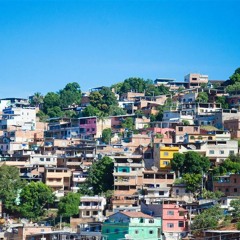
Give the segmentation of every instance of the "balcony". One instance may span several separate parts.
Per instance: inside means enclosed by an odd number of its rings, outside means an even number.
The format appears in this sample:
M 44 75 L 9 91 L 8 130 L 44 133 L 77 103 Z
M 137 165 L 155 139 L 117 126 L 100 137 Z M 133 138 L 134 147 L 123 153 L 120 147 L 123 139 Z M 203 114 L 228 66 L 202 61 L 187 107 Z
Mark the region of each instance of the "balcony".
M 86 177 L 73 177 L 73 182 L 80 183 L 81 183 L 86 181 Z

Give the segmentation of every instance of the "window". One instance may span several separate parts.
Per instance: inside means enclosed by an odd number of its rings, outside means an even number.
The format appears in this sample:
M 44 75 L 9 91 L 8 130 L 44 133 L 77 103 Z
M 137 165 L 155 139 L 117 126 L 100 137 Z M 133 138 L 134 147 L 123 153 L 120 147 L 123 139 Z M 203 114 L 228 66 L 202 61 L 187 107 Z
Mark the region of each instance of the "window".
M 90 215 L 90 211 L 86 211 L 86 216 L 89 216 Z
M 210 154 L 214 154 L 214 150 L 210 150 L 209 153 Z
M 229 192 L 229 189 L 227 188 L 224 190 L 227 192 Z
M 169 161 L 163 161 L 163 165 L 165 166 L 169 165 Z
M 151 219 L 150 218 L 149 223 L 154 223 L 154 221 L 155 220 Z
M 237 179 L 235 177 L 234 179 L 234 183 L 237 183 Z
M 167 223 L 167 228 L 174 228 L 174 224 L 172 223 Z
M 137 230 L 135 230 L 135 234 L 138 234 L 140 232 Z
M 164 191 L 159 191 L 159 195 L 162 196 L 164 195 Z
M 194 127 L 194 132 L 198 131 L 198 127 Z
M 98 211 L 93 211 L 93 215 L 98 215 Z
M 179 132 L 180 131 L 183 131 L 183 127 L 178 127 Z
M 151 230 L 150 229 L 149 234 L 153 234 L 153 232 L 155 231 Z
M 178 223 L 178 227 L 184 227 L 184 222 L 183 221 L 179 221 Z
M 220 150 L 220 154 L 224 154 L 224 150 Z
M 235 151 L 231 150 L 229 152 L 230 156 L 232 154 L 234 154 L 234 152 Z
M 115 229 L 115 233 L 118 234 L 119 233 L 119 229 Z
M 168 212 L 167 210 L 167 215 L 174 215 L 174 211 L 169 210 Z
M 164 156 L 168 156 L 170 154 L 168 152 L 164 152 Z
M 106 229 L 105 232 L 108 233 L 109 233 L 109 229 Z
M 236 193 L 237 192 L 237 188 L 234 188 L 234 192 Z

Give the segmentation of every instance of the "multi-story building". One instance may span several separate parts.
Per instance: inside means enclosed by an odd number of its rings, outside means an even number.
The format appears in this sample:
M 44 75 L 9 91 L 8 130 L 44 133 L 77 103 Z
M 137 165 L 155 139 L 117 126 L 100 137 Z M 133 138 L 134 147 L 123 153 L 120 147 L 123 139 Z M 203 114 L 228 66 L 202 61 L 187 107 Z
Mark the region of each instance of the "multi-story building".
M 202 84 L 207 84 L 208 82 L 208 75 L 204 75 L 197 73 L 191 73 L 189 74 L 184 77 L 184 80 L 187 84 L 188 82 L 188 88 L 193 88 L 202 86 L 200 85 Z
M 104 211 L 106 207 L 106 200 L 104 197 L 98 196 L 82 196 L 80 199 L 79 213 L 79 217 L 82 218 L 91 218 L 96 220 L 97 221 L 103 221 L 104 219 Z
M 119 212 L 109 216 L 109 218 L 103 223 L 102 228 L 102 235 L 105 239 L 109 240 L 122 239 L 143 239 L 141 240 L 151 239 L 162 240 L 161 219 L 159 218 L 155 218 L 149 215 L 145 214 L 141 212 L 129 212 Z
M 200 134 L 200 126 L 196 125 L 187 125 L 187 126 L 180 124 L 182 125 L 176 125 L 175 128 L 175 143 L 186 142 L 188 141 L 188 135 L 195 134 Z
M 165 238 L 170 240 L 173 239 L 181 239 L 184 235 L 185 237 L 187 230 L 188 232 L 188 219 L 187 214 L 188 216 L 188 211 L 182 207 L 177 204 L 162 204 L 162 230 L 165 237 Z
M 168 171 L 160 171 L 155 167 L 152 168 L 154 169 L 150 170 L 145 169 L 143 172 L 143 187 L 142 187 L 144 192 L 141 194 L 143 194 L 142 198 L 146 204 L 157 202 L 164 198 L 169 198 L 170 194 L 171 187 L 175 179 L 175 175 L 174 172 Z
M 231 135 L 232 140 L 233 139 L 240 138 L 240 119 L 238 118 L 234 119 L 225 120 L 223 124 L 224 128 L 225 129 L 229 130 Z
M 127 156 L 112 156 L 114 159 L 114 170 L 113 174 L 114 178 L 114 194 L 112 202 L 112 207 L 114 212 L 124 210 L 135 211 L 139 211 L 140 208 L 138 204 L 139 196 L 142 189 L 143 179 L 143 175 L 144 163 L 143 159 L 141 155 L 131 155 Z
M 179 147 L 171 144 L 165 144 L 158 143 L 154 144 L 154 165 L 161 170 L 167 170 L 171 169 L 171 161 L 173 158 L 174 153 L 178 153 L 179 151 Z
M 84 183 L 85 182 L 88 175 L 88 172 L 85 170 L 80 171 L 80 170 L 78 171 L 73 171 L 72 174 L 72 179 L 71 190 L 74 192 L 78 192 L 80 184 Z
M 36 109 L 33 107 L 11 107 L 3 109 L 2 117 L 0 123 L 0 129 L 4 131 L 15 130 L 18 128 L 22 130 L 35 130 L 36 124 Z
M 47 185 L 52 188 L 55 193 L 56 197 L 60 197 L 64 196 L 64 191 L 70 191 L 71 189 L 71 175 L 72 177 L 71 171 L 67 168 L 62 168 L 46 167 L 45 170 L 44 175 L 45 179 L 44 180 L 46 185 Z
M 213 182 L 213 191 L 219 191 L 223 192 L 226 197 L 231 196 L 239 196 L 240 194 L 240 174 L 227 174 L 229 175 L 218 176 L 214 177 Z

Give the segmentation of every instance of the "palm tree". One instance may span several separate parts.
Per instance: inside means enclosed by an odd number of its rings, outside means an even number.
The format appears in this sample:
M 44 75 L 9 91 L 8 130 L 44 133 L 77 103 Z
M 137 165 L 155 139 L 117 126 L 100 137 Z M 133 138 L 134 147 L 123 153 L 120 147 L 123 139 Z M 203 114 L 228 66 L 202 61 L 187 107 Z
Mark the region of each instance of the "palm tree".
M 43 101 L 44 97 L 40 92 L 36 92 L 36 94 L 35 92 L 32 99 L 32 103 L 34 106 L 39 108 L 42 103 L 43 105 Z

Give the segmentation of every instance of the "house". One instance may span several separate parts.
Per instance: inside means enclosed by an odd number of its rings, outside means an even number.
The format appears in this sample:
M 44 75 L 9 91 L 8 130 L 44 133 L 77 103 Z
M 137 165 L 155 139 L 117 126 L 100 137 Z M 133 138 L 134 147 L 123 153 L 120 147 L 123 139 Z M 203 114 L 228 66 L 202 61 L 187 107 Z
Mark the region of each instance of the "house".
M 79 218 L 87 218 L 96 219 L 96 221 L 103 221 L 104 217 L 104 212 L 106 205 L 106 200 L 104 197 L 98 196 L 82 196 L 80 199 L 79 214 Z
M 142 199 L 148 204 L 152 203 L 157 202 L 164 198 L 168 198 L 170 195 L 171 187 L 175 179 L 175 175 L 174 172 L 159 170 L 155 167 L 154 166 L 151 170 L 147 169 L 144 169 L 143 174 L 143 195 Z
M 114 212 L 125 210 L 132 211 L 139 211 L 140 209 L 138 202 L 139 198 L 139 193 L 142 189 L 143 179 L 144 161 L 141 155 L 127 155 L 125 156 L 111 156 L 114 160 L 114 170 L 113 174 L 114 178 L 114 193 L 112 201 L 112 208 Z
M 78 239 L 87 240 L 104 240 L 101 233 L 103 223 L 98 221 L 99 222 L 95 222 L 91 221 L 87 223 L 82 223 L 77 225 L 77 233 L 78 233 L 80 238 Z
M 214 177 L 213 182 L 213 191 L 219 191 L 223 192 L 226 197 L 231 196 L 239 196 L 240 192 L 240 174 L 227 174 L 229 175 L 218 176 Z
M 103 223 L 102 228 L 102 236 L 108 240 L 125 239 L 150 239 L 161 240 L 162 238 L 161 222 L 161 218 L 155 218 L 149 215 L 145 214 L 141 212 L 129 212 L 125 211 L 123 212 L 118 212 L 109 216 L 109 218 Z
M 67 168 L 61 168 L 47 167 L 45 168 L 44 177 L 45 177 L 44 181 L 46 185 L 53 189 L 54 192 L 57 198 L 64 196 L 64 192 L 70 190 L 71 176 L 72 176 L 71 171 Z
M 36 111 L 35 107 L 32 107 L 27 106 L 23 107 L 10 107 L 3 109 L 2 118 L 0 124 L 0 129 L 3 130 L 16 130 L 16 128 L 20 128 L 22 130 L 35 130 L 36 124 Z
M 188 211 L 182 207 L 178 204 L 173 204 L 171 203 L 165 204 L 166 203 L 162 204 L 162 230 L 166 240 L 174 239 L 172 240 L 179 239 L 185 236 L 188 230 Z
M 171 144 L 165 144 L 158 143 L 154 144 L 154 165 L 158 168 L 162 170 L 171 169 L 171 160 L 173 159 L 174 153 L 178 153 L 179 151 L 179 147 Z
M 207 84 L 208 82 L 208 75 L 204 75 L 197 73 L 191 73 L 187 75 L 184 78 L 184 83 L 185 81 L 188 85 L 188 88 L 193 88 L 202 86 L 200 85 L 202 84 Z
M 231 119 L 225 120 L 223 124 L 224 128 L 225 129 L 229 130 L 231 135 L 232 140 L 233 139 L 240 138 L 240 119 L 238 118 L 234 118 L 236 119 Z

